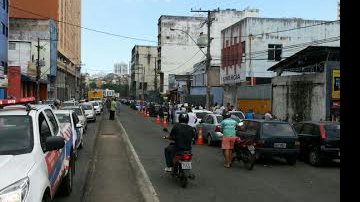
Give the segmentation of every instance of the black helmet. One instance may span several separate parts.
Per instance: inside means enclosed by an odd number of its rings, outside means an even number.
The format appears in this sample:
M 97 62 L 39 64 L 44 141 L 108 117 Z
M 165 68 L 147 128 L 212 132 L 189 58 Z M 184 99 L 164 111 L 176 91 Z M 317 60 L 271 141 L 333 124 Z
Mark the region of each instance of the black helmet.
M 180 114 L 179 117 L 179 123 L 183 123 L 187 124 L 189 120 L 189 117 L 187 113 L 182 113 L 184 114 Z

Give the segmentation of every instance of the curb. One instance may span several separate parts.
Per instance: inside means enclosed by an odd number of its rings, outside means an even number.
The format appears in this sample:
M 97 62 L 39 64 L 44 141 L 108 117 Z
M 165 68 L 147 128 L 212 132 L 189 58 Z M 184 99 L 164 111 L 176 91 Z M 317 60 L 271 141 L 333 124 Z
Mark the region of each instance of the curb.
M 136 182 L 140 189 L 140 192 L 142 196 L 144 202 L 160 202 L 154 187 L 151 182 L 134 148 L 127 134 L 125 129 L 121 123 L 117 115 L 116 114 L 116 119 L 123 133 L 122 132 L 123 135 L 121 136 L 124 140 L 126 147 L 126 152 L 128 153 L 129 159 L 130 164 L 133 171 L 135 172 Z

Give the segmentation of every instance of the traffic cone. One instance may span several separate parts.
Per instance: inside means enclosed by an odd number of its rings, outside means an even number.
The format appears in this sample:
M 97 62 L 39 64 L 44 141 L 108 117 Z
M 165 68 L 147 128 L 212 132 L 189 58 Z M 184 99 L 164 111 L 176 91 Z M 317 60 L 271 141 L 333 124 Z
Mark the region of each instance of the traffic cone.
M 167 122 L 166 118 L 163 118 L 163 127 L 166 128 L 167 126 Z
M 148 110 L 146 116 L 147 118 L 150 117 L 149 112 Z
M 198 132 L 197 137 L 196 145 L 203 145 L 203 141 L 202 128 L 200 128 L 202 127 L 198 128 Z
M 158 114 L 155 122 L 155 123 L 160 124 L 160 116 Z
M 147 117 L 147 113 L 145 108 L 144 110 L 143 117 L 146 118 Z

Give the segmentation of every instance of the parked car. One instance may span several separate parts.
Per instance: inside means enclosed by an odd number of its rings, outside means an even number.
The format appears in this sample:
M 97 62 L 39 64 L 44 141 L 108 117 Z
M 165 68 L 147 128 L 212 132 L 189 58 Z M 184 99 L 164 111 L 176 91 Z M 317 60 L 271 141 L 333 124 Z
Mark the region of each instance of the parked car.
M 300 122 L 293 125 L 298 135 L 300 143 L 300 156 L 308 161 L 312 165 L 316 166 L 320 165 L 327 160 L 340 159 L 340 123 L 336 122 L 322 122 L 309 121 L 305 122 Z
M 97 101 L 90 101 L 90 102 L 93 106 L 96 113 L 96 115 L 102 114 L 101 113 L 102 109 L 101 104 Z
M 90 120 L 96 122 L 96 113 L 92 104 L 88 102 L 84 103 L 80 104 L 80 105 L 84 110 L 87 120 Z
M 204 117 L 201 121 L 197 126 L 197 132 L 199 129 L 199 127 L 201 127 L 204 140 L 206 141 L 209 146 L 215 145 L 215 143 L 220 142 L 222 139 L 223 135 L 221 132 L 221 124 L 220 124 L 223 119 L 223 116 L 218 114 L 208 114 L 204 116 Z
M 28 107 L 22 106 L 18 106 L 9 110 L 5 107 L 0 112 L 0 165 L 1 169 L 0 180 L 0 201 L 51 201 L 59 191 L 66 195 L 70 195 L 73 187 L 73 179 L 75 171 L 75 162 L 73 146 L 73 136 L 65 131 L 71 126 L 65 125 L 62 127 L 50 107 L 45 105 L 32 105 Z
M 195 129 L 197 125 L 200 124 L 201 120 L 203 119 L 205 115 L 210 114 L 212 114 L 212 112 L 207 110 L 192 110 L 193 114 L 194 112 L 197 118 L 197 120 L 195 124 Z
M 54 112 L 56 116 L 60 123 L 61 124 L 70 124 L 71 128 L 71 131 L 75 138 L 74 142 L 76 149 L 80 149 L 83 148 L 84 143 L 83 140 L 83 135 L 84 131 L 83 127 L 80 122 L 76 114 L 73 110 L 55 110 Z M 77 152 L 74 153 L 77 154 Z
M 77 101 L 71 100 L 69 101 L 65 101 L 62 103 L 62 107 L 73 106 L 77 106 L 79 103 Z
M 79 119 L 85 131 L 87 130 L 87 119 L 85 113 L 85 112 L 82 106 L 68 106 L 70 107 L 65 107 L 62 109 L 67 110 L 73 110 L 75 112 Z
M 237 134 L 241 139 L 252 138 L 256 143 L 256 153 L 257 159 L 262 158 L 270 158 L 276 156 L 285 158 L 289 165 L 295 165 L 299 151 L 300 142 L 299 142 L 295 131 L 289 123 L 281 121 L 268 121 L 260 119 L 255 119 L 251 120 L 244 120 L 240 123 L 244 124 L 237 130 Z

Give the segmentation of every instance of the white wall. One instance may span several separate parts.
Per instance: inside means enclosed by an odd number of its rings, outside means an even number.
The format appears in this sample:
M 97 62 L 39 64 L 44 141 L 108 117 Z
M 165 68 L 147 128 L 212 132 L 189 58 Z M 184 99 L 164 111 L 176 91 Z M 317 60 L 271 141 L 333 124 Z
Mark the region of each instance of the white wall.
M 232 37 L 239 37 L 239 31 L 240 29 L 241 38 L 245 43 L 246 60 L 241 65 L 241 67 L 236 68 L 237 73 L 240 72 L 240 79 L 232 82 L 227 82 L 227 84 L 233 84 L 245 81 L 246 77 L 271 77 L 275 76 L 275 73 L 266 70 L 277 63 L 277 61 L 271 61 L 267 60 L 268 56 L 268 44 L 280 44 L 283 46 L 282 57 L 285 58 L 290 56 L 300 51 L 310 45 L 308 42 L 334 37 L 340 36 L 340 23 L 336 23 L 326 24 L 288 31 L 269 34 L 265 34 L 265 33 L 302 27 L 322 23 L 325 21 L 293 19 L 273 18 L 247 18 L 222 31 L 225 37 L 230 40 L 232 32 Z M 340 46 L 340 40 L 335 42 L 317 44 L 323 46 Z M 250 34 L 257 35 L 251 41 L 251 52 L 250 49 L 250 42 L 248 37 Z M 223 78 L 226 74 L 225 69 L 220 69 L 220 76 Z M 228 68 L 228 75 L 234 75 L 234 68 Z M 288 47 L 292 45 L 298 45 L 298 47 L 290 48 Z M 251 53 L 251 69 L 250 66 L 250 51 Z M 220 83 L 224 84 L 223 79 L 222 78 Z

